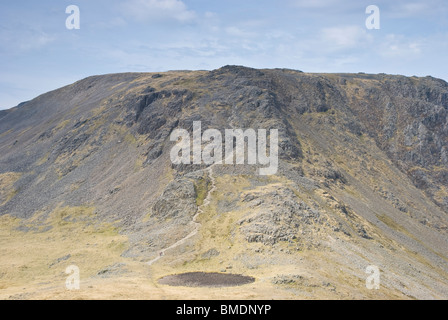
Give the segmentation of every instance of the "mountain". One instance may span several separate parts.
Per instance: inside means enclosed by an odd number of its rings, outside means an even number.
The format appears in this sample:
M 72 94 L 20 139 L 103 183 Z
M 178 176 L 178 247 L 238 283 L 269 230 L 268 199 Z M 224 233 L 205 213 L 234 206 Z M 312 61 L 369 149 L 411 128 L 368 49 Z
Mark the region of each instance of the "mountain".
M 40 96 L 0 115 L 0 231 L 1 251 L 0 298 L 15 299 L 42 298 L 111 298 L 314 299 L 448 299 L 448 84 L 440 79 L 377 74 L 313 74 L 285 69 L 254 69 L 238 66 L 226 66 L 212 71 L 173 71 L 162 73 L 129 73 L 94 76 Z M 275 175 L 259 175 L 261 165 L 221 164 L 174 164 L 170 157 L 175 142 L 169 137 L 178 128 L 193 134 L 194 124 L 200 123 L 203 134 L 208 128 L 224 133 L 226 129 L 267 129 L 272 139 L 273 129 L 278 129 L 278 169 Z M 246 275 L 255 278 L 255 283 L 216 289 L 179 287 L 157 283 L 161 277 L 190 272 L 203 272 Z M 66 267 L 70 265 L 78 266 L 81 273 L 81 291 L 65 291 Z M 380 289 L 371 291 L 366 285 L 369 275 L 369 265 L 379 270 Z

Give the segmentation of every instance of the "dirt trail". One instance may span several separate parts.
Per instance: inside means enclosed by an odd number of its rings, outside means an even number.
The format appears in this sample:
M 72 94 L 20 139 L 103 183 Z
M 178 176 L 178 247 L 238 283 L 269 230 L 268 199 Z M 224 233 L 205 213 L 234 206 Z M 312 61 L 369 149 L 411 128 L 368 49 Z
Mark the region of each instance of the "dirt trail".
M 212 187 L 208 191 L 206 196 L 202 204 L 198 208 L 197 212 L 190 223 L 193 224 L 194 228 L 192 232 L 172 245 L 159 251 L 159 255 L 155 258 L 146 264 L 151 265 L 160 259 L 164 256 L 166 251 L 170 250 L 179 246 L 185 243 L 189 239 L 197 234 L 201 225 L 200 223 L 196 222 L 198 216 L 204 212 L 203 208 L 207 207 L 210 203 L 210 199 L 211 195 L 216 189 L 215 179 L 213 175 L 213 167 L 216 165 L 214 164 L 209 167 L 205 169 L 208 173 L 209 179 L 210 177 Z

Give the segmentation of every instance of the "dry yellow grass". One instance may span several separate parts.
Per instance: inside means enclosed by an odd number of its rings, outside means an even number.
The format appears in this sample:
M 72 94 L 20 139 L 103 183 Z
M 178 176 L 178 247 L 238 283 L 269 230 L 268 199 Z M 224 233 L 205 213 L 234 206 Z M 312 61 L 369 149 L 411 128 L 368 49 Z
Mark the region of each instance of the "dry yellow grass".
M 14 183 L 20 178 L 22 174 L 21 173 L 13 172 L 8 172 L 6 173 L 0 174 L 0 203 L 4 204 L 8 202 L 17 192 L 17 191 L 14 187 Z
M 65 286 L 65 268 L 70 265 L 77 265 L 85 278 L 93 276 L 102 268 L 121 261 L 120 255 L 126 247 L 127 239 L 119 234 L 113 226 L 106 224 L 99 225 L 92 222 L 93 208 L 58 208 L 45 219 L 43 213 L 35 215 L 32 221 L 22 221 L 7 215 L 0 217 L 0 254 L 2 258 L 0 264 L 0 298 L 7 298 L 12 295 L 30 292 L 38 292 L 47 288 Z M 58 259 L 70 255 L 69 259 L 58 262 Z M 33 225 L 32 229 L 26 230 Z

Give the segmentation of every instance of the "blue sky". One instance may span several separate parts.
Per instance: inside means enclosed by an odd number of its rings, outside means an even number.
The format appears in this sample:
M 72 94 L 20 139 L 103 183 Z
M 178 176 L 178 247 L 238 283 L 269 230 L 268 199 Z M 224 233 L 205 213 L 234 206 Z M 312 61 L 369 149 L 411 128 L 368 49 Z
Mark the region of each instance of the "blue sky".
M 209 70 L 230 64 L 243 65 L 258 68 L 288 68 L 311 72 L 357 72 L 398 74 L 424 76 L 429 75 L 448 80 L 448 0 L 394 0 L 317 0 L 313 1 L 299 0 L 229 0 L 225 1 L 203 0 L 48 0 L 32 1 L 17 0 L 0 2 L 0 109 L 6 109 L 44 93 L 91 75 L 120 72 L 147 72 L 173 70 Z M 64 24 L 68 16 L 65 11 L 68 5 L 78 5 L 81 21 L 79 30 L 68 30 Z M 380 30 L 368 30 L 364 24 L 368 16 L 365 12 L 368 5 L 376 5 L 380 10 Z

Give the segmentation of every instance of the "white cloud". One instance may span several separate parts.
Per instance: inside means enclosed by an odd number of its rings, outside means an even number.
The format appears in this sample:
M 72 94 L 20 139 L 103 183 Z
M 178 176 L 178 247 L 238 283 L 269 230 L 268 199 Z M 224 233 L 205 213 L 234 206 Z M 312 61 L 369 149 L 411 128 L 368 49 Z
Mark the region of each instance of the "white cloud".
M 428 7 L 426 3 L 419 2 L 421 3 L 406 3 L 402 5 L 403 14 L 407 16 L 411 16 L 416 14 L 420 14 L 423 10 L 424 11 L 428 9 Z
M 402 2 L 392 3 L 390 9 L 386 11 L 383 11 L 393 18 L 406 18 L 417 17 L 425 15 L 430 14 L 435 11 L 432 9 L 436 7 L 440 9 L 445 5 L 436 1 L 429 0 L 424 2 L 423 1 L 419 2 Z
M 24 52 L 36 49 L 39 49 L 53 42 L 56 38 L 49 34 L 44 32 L 25 25 L 20 25 L 13 28 L 0 28 L 0 51 L 5 50 L 12 53 L 17 52 Z
M 20 42 L 20 47 L 22 50 L 26 50 L 35 49 L 43 47 L 52 42 L 55 40 L 55 37 L 49 35 L 43 32 L 39 32 L 35 37 L 30 37 L 27 42 L 27 43 L 22 42 L 21 44 Z
M 205 12 L 204 16 L 206 17 L 204 18 L 211 19 L 216 19 L 218 17 L 216 13 L 208 11 L 206 12 Z
M 307 0 L 293 0 L 292 2 L 293 6 L 299 7 L 302 8 L 322 8 L 331 6 L 338 2 L 338 0 L 311 0 L 313 1 Z
M 322 29 L 321 34 L 322 39 L 327 46 L 327 48 L 342 49 L 348 49 L 358 47 L 362 44 L 367 42 L 370 40 L 370 36 L 367 34 L 366 30 L 361 27 L 357 26 L 343 26 L 341 27 L 336 27 L 326 28 Z
M 401 35 L 392 34 L 388 34 L 384 40 L 379 48 L 380 52 L 379 53 L 382 57 L 387 58 L 413 58 L 420 55 L 422 51 L 423 44 L 421 40 L 417 39 L 408 39 Z
M 92 25 L 95 27 L 97 27 L 101 29 L 111 29 L 121 27 L 125 27 L 127 24 L 125 20 L 121 17 L 117 17 L 115 18 L 97 22 L 97 23 Z
M 123 6 L 124 13 L 139 21 L 151 21 L 174 20 L 180 22 L 188 22 L 194 20 L 196 17 L 196 12 L 189 10 L 184 2 L 179 0 L 132 0 L 126 2 Z
M 255 37 L 256 35 L 256 33 L 246 31 L 240 28 L 233 26 L 229 27 L 228 26 L 225 30 L 227 34 L 233 37 L 250 38 Z

